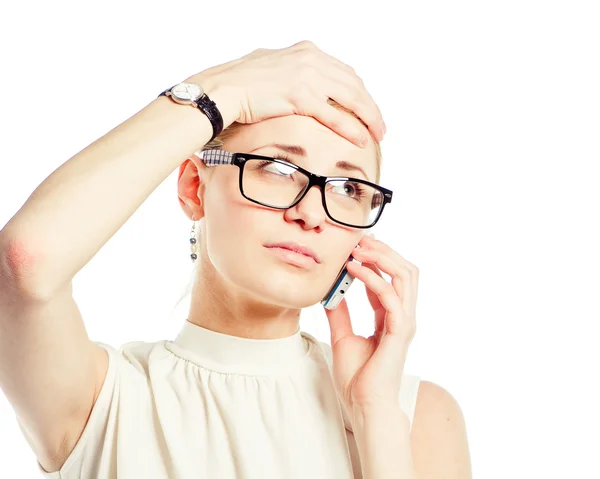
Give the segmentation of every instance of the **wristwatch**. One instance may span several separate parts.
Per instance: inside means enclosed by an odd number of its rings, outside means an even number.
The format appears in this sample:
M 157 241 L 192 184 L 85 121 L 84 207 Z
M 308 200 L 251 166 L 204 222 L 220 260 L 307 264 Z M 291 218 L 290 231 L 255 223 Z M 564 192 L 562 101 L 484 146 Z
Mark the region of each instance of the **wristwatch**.
M 213 135 L 209 141 L 212 141 L 223 129 L 223 118 L 215 102 L 211 100 L 205 92 L 201 85 L 194 83 L 186 82 L 182 82 L 167 89 L 158 95 L 159 97 L 164 95 L 169 97 L 177 103 L 181 104 L 194 106 L 201 110 L 209 119 L 213 128 Z

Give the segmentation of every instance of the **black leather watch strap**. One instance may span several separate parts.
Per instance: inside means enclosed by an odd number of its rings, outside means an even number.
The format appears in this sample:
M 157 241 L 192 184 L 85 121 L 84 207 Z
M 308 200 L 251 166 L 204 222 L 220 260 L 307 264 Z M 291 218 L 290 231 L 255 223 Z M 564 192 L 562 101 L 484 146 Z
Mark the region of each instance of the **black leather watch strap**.
M 214 101 L 211 100 L 206 93 L 195 102 L 199 109 L 203 111 L 209 119 L 212 125 L 213 129 L 213 135 L 209 141 L 212 141 L 216 136 L 222 132 L 223 128 L 223 119 L 221 114 Z
M 223 118 L 215 102 L 210 99 L 206 93 L 205 93 L 196 101 L 192 103 L 203 112 L 208 118 L 211 123 L 213 130 L 213 135 L 209 141 L 211 141 L 223 131 Z M 158 95 L 159 97 L 164 95 L 171 90 L 172 87 L 166 89 Z

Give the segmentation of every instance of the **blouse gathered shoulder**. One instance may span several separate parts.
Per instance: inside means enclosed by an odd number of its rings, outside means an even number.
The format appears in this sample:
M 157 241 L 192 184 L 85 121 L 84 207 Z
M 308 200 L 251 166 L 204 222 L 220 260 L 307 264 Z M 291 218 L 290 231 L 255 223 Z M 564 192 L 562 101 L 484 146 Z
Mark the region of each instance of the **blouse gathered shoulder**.
M 332 377 L 332 353 L 331 346 L 300 330 L 290 337 L 271 340 L 241 338 L 220 333 L 198 326 L 186 320 L 176 339 L 151 342 L 128 342 L 117 349 L 100 341 L 96 343 L 107 351 L 109 363 L 105 380 L 84 430 L 75 447 L 59 471 L 47 472 L 37 462 L 37 467 L 43 477 L 55 479 L 280 479 L 356 479 L 362 477 L 358 452 L 349 421 L 337 398 Z M 399 395 L 399 403 L 412 425 L 420 377 L 404 374 Z

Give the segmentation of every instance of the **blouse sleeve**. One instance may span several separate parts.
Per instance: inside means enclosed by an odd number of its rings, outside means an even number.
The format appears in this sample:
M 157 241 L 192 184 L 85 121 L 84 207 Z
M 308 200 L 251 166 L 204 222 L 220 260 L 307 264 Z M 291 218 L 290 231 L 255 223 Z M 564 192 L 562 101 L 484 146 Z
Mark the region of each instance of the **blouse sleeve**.
M 99 452 L 103 447 L 106 439 L 106 434 L 111 416 L 112 406 L 118 402 L 119 390 L 118 384 L 119 366 L 122 361 L 126 361 L 121 355 L 117 349 L 105 343 L 95 342 L 107 351 L 109 361 L 106 376 L 100 392 L 90 414 L 88 421 L 77 443 L 60 470 L 51 472 L 44 469 L 37 460 L 37 467 L 42 476 L 49 479 L 62 479 L 68 477 L 95 477 L 94 473 L 98 470 Z

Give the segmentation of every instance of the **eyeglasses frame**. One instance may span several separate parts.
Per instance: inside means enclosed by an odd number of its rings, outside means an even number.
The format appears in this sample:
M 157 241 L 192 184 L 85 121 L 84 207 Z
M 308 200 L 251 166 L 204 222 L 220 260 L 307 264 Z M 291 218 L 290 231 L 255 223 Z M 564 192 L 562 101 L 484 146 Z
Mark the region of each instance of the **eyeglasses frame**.
M 303 199 L 313 186 L 318 186 L 321 191 L 322 204 L 325 212 L 330 219 L 335 222 L 352 228 L 363 229 L 368 229 L 373 227 L 379 220 L 387 203 L 391 203 L 393 195 L 393 191 L 375 183 L 358 178 L 334 176 L 324 176 L 313 173 L 297 165 L 278 158 L 238 152 L 235 153 L 220 149 L 216 148 L 203 150 L 194 154 L 201 159 L 206 166 L 210 167 L 220 165 L 232 165 L 236 166 L 240 169 L 239 178 L 239 189 L 244 198 L 259 205 L 275 209 L 284 210 L 294 207 Z M 308 183 L 302 195 L 291 205 L 287 207 L 276 207 L 262 203 L 249 197 L 244 193 L 242 180 L 244 167 L 247 161 L 253 159 L 264 160 L 268 160 L 283 164 L 299 171 L 308 177 Z M 378 215 L 370 225 L 364 226 L 358 226 L 342 222 L 332 217 L 327 208 L 325 196 L 325 185 L 330 180 L 339 180 L 356 182 L 368 185 L 380 191 L 383 195 L 383 201 Z

